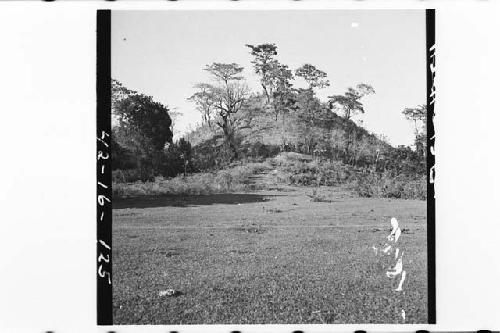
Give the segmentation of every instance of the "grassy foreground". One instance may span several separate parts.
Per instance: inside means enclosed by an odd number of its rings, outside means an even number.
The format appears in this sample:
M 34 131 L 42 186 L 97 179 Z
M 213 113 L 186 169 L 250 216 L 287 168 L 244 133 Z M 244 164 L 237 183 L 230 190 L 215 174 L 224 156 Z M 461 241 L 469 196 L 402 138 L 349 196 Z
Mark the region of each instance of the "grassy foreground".
M 172 324 L 323 323 L 401 323 L 400 309 L 405 308 L 407 323 L 427 323 L 426 212 L 426 201 L 365 198 L 352 197 L 348 192 L 340 190 L 328 193 L 329 202 L 316 202 L 309 197 L 311 190 L 288 187 L 281 190 L 199 196 L 146 197 L 115 200 L 113 214 L 113 311 L 115 324 Z M 382 243 L 389 232 L 389 219 L 393 216 L 397 217 L 404 232 L 400 241 L 405 250 L 405 268 L 408 273 L 403 294 L 394 292 L 393 282 L 386 277 L 384 263 L 374 255 L 371 246 Z M 160 296 L 161 292 L 171 288 L 179 292 L 173 296 Z

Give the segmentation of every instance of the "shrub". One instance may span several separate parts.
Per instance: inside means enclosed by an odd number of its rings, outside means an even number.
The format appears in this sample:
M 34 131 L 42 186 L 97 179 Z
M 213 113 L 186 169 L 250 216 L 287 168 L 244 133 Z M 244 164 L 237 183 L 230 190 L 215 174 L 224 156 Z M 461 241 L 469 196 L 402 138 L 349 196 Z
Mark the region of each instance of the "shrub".
M 246 155 L 255 158 L 267 158 L 272 157 L 278 154 L 280 149 L 280 147 L 275 145 L 266 145 L 260 142 L 255 142 L 250 144 L 249 144 L 246 150 Z
M 425 200 L 427 196 L 426 176 L 421 176 L 417 177 L 406 175 L 402 175 L 392 176 L 390 173 L 386 172 L 380 174 L 372 172 L 372 173 L 361 174 L 355 182 L 354 180 L 353 188 L 357 194 L 363 197 L 382 197 L 408 199 L 416 199 Z
M 153 178 L 152 174 L 148 173 L 143 170 L 139 169 L 128 169 L 124 170 L 118 169 L 112 171 L 112 179 L 113 183 L 126 183 L 139 181 L 144 179 L 145 178 Z
M 337 161 L 333 162 L 327 161 L 311 160 L 307 162 L 300 156 L 300 160 L 296 159 L 283 159 L 282 156 L 278 163 L 281 174 L 278 178 L 279 182 L 295 185 L 301 185 L 305 186 L 316 185 L 332 186 L 344 183 L 349 176 L 348 167 Z
M 113 196 L 118 198 L 123 197 L 130 197 L 152 195 L 152 196 L 167 195 L 195 195 L 232 192 L 237 191 L 244 191 L 254 189 L 249 183 L 249 177 L 270 167 L 264 163 L 251 163 L 246 165 L 237 165 L 227 170 L 222 170 L 215 172 L 197 173 L 185 177 L 179 176 L 168 179 L 161 177 L 156 177 L 154 181 L 142 182 L 138 181 L 134 182 L 119 182 L 123 179 L 118 176 L 114 177 L 113 188 Z
M 307 186 L 336 186 L 345 184 L 349 185 L 357 194 L 363 197 L 380 197 L 410 199 L 418 199 L 425 200 L 427 192 L 426 181 L 425 175 L 411 173 L 381 172 L 375 172 L 371 170 L 358 168 L 344 164 L 338 161 L 323 161 L 316 159 L 308 159 L 308 155 L 293 153 L 283 153 L 270 161 L 278 168 L 277 179 L 278 182 L 290 185 Z

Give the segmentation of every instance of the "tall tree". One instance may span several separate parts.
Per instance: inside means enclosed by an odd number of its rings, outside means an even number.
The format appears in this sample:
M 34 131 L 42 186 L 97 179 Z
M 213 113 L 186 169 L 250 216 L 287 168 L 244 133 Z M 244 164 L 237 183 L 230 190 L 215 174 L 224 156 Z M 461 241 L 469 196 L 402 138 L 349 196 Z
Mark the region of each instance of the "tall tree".
M 255 73 L 260 76 L 261 85 L 268 102 L 269 102 L 272 96 L 273 88 L 273 72 L 278 65 L 278 61 L 273 57 L 277 55 L 277 46 L 273 43 L 265 43 L 257 45 L 246 44 L 246 46 L 251 49 L 250 54 L 255 58 L 250 62 L 253 64 Z
M 278 120 L 278 116 L 281 112 L 284 122 L 284 116 L 294 104 L 292 100 L 293 95 L 291 82 L 294 78 L 293 73 L 287 65 L 282 64 L 274 58 L 277 54 L 277 46 L 271 42 L 270 43 L 255 45 L 246 44 L 251 50 L 250 54 L 255 58 L 252 61 L 256 75 L 257 73 L 260 77 L 261 84 L 266 98 L 267 104 L 271 106 L 274 112 L 276 121 Z
M 344 95 L 337 95 L 329 96 L 329 101 L 328 102 L 331 109 L 340 109 L 343 113 L 344 120 L 350 120 L 353 114 L 357 112 L 364 113 L 365 111 L 361 100 L 364 96 L 375 93 L 373 87 L 367 84 L 361 83 L 356 86 L 356 88 L 349 87 Z M 345 157 L 352 162 L 355 163 L 356 159 L 356 143 L 358 139 L 359 132 L 358 127 L 351 122 L 346 122 L 344 140 L 345 145 L 344 150 Z
M 315 132 L 318 128 L 318 123 L 320 122 L 322 105 L 319 99 L 315 97 L 312 89 L 308 88 L 306 89 L 300 88 L 295 90 L 297 95 L 296 98 L 297 100 L 295 116 L 297 120 L 296 125 L 297 142 L 301 144 L 303 153 L 311 153 L 317 140 L 317 133 Z
M 197 105 L 197 109 L 202 115 L 203 124 L 207 124 L 212 129 L 212 120 L 214 109 L 214 100 L 212 97 L 212 89 L 213 87 L 209 84 L 203 83 L 196 84 L 194 88 L 197 90 L 192 96 L 187 99 Z
M 344 95 L 337 95 L 329 96 L 329 104 L 332 109 L 339 108 L 343 111 L 345 120 L 349 120 L 355 112 L 365 113 L 363 105 L 360 100 L 367 95 L 376 93 L 372 86 L 363 83 L 357 85 L 356 88 L 349 87 Z
M 287 65 L 283 65 L 279 64 L 273 71 L 274 89 L 271 104 L 275 115 L 276 127 L 277 125 L 278 117 L 281 113 L 281 128 L 282 136 L 281 149 L 284 150 L 287 143 L 286 140 L 286 118 L 288 114 L 297 109 L 297 101 L 296 94 L 293 90 L 291 80 L 293 80 L 293 74 Z
M 137 162 L 144 177 L 150 176 L 153 170 L 157 167 L 157 163 L 162 152 L 167 142 L 171 143 L 173 135 L 171 128 L 172 121 L 169 112 L 169 108 L 158 102 L 154 101 L 152 97 L 129 90 L 122 85 L 115 79 L 112 83 L 112 113 L 118 123 L 114 132 L 117 136 L 116 140 L 118 144 L 132 152 L 137 158 Z
M 426 129 L 427 109 L 427 105 L 420 105 L 414 108 L 405 108 L 402 113 L 409 120 L 414 122 L 415 144 L 416 151 L 421 155 L 425 155 L 427 134 Z
M 315 96 L 314 88 L 323 88 L 329 86 L 330 84 L 328 79 L 326 79 L 327 74 L 310 64 L 304 64 L 304 65 L 295 70 L 295 76 L 304 79 L 308 85 L 307 89 L 300 88 L 295 90 L 297 103 L 295 107 L 297 118 L 301 123 L 298 127 L 298 133 L 301 133 L 300 141 L 302 141 L 305 152 L 310 153 L 312 150 L 317 138 L 316 133 L 309 132 L 314 128 L 315 121 L 319 118 L 322 111 L 321 103 L 319 101 Z
M 277 121 L 277 118 L 280 113 L 284 115 L 286 113 L 292 108 L 295 103 L 294 100 L 294 95 L 292 90 L 292 86 L 293 74 L 287 65 L 277 64 L 277 66 L 271 71 L 273 88 L 272 99 L 271 103 L 275 114 L 275 118 Z
M 326 79 L 327 75 L 325 72 L 318 69 L 314 66 L 310 64 L 305 64 L 300 67 L 295 71 L 295 75 L 304 79 L 308 84 L 310 89 L 318 88 L 322 88 L 330 86 L 330 83 L 328 79 Z
M 243 107 L 248 95 L 248 89 L 245 83 L 242 82 L 243 78 L 241 74 L 244 69 L 237 64 L 214 63 L 206 66 L 205 70 L 210 73 L 215 80 L 217 84 L 202 84 L 198 85 L 198 93 L 200 93 L 200 86 L 204 94 L 202 99 L 196 98 L 190 99 L 199 106 L 203 103 L 211 106 L 215 115 L 215 124 L 219 126 L 224 134 L 225 140 L 232 153 L 232 159 L 238 158 L 238 150 L 234 139 L 235 133 L 235 122 L 237 118 L 235 116 Z

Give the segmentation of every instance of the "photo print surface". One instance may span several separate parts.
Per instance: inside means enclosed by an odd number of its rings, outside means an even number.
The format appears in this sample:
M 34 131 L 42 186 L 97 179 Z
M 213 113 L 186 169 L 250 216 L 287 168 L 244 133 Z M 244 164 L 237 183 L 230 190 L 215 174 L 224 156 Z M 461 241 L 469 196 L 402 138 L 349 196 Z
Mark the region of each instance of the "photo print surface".
M 433 266 L 433 211 L 428 212 L 428 162 L 428 36 L 429 14 L 424 10 L 341 10 L 251 11 L 247 10 L 193 11 L 127 11 L 107 11 L 110 21 L 110 72 L 108 85 L 110 105 L 108 112 L 110 131 L 112 225 L 109 276 L 112 282 L 109 310 L 112 324 L 409 324 L 434 322 Z

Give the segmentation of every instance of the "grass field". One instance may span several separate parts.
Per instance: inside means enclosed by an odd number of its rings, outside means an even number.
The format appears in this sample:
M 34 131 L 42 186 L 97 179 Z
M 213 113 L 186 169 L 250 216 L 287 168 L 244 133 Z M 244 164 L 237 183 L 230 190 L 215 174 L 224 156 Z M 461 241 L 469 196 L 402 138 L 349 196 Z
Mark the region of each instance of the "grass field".
M 316 202 L 310 198 L 311 188 L 284 187 L 277 190 L 203 196 L 184 196 L 128 198 L 114 201 L 113 218 L 113 311 L 115 324 L 317 323 L 401 323 L 400 308 L 406 309 L 406 323 L 427 323 L 426 201 L 359 198 L 342 189 L 324 188 L 319 190 L 328 202 Z M 405 251 L 404 262 L 408 275 L 402 293 L 394 292 L 394 282 L 385 276 L 386 263 L 374 254 L 371 246 L 383 243 L 390 231 L 389 219 L 396 216 L 403 231 L 400 242 Z M 171 288 L 179 292 L 172 296 L 160 296 L 160 292 Z

